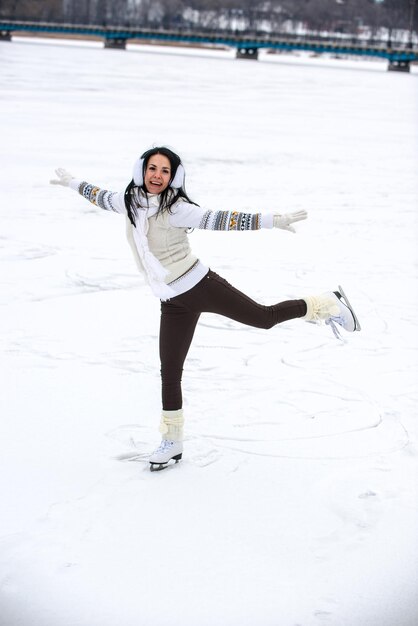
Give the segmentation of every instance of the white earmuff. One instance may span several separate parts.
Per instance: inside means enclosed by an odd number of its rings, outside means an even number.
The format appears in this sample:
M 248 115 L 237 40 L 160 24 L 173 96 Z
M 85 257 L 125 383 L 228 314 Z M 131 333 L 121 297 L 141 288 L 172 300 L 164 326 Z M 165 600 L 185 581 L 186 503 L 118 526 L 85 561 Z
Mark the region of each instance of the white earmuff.
M 143 184 L 143 165 L 144 159 L 142 158 L 138 158 L 134 165 L 132 177 L 135 184 L 135 185 L 140 186 Z
M 143 185 L 143 167 L 144 159 L 140 157 L 135 163 L 133 169 L 132 177 L 135 185 L 139 186 Z M 179 164 L 176 171 L 175 175 L 170 185 L 172 188 L 176 189 L 181 188 L 184 184 L 185 175 L 185 171 L 183 165 Z
M 183 165 L 179 164 L 177 168 L 176 173 L 171 183 L 170 184 L 171 187 L 175 189 L 181 188 L 184 184 L 185 175 L 185 171 Z

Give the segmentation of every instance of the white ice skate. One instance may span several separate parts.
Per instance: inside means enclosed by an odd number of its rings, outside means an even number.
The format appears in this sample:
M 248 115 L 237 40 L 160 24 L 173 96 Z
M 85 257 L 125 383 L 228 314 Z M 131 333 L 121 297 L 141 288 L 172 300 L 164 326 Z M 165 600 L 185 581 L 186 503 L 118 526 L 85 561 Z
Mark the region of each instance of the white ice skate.
M 150 471 L 157 471 L 165 469 L 170 461 L 172 460 L 176 463 L 181 460 L 183 451 L 183 441 L 175 441 L 163 439 L 160 445 L 153 453 L 149 459 L 150 467 Z
M 338 326 L 342 327 L 348 332 L 353 332 L 361 329 L 359 321 L 346 295 L 341 286 L 339 286 L 338 291 L 330 292 L 325 293 L 319 296 L 309 296 L 304 298 L 307 306 L 307 314 L 302 318 L 309 322 L 317 323 L 322 321 L 331 326 L 335 336 L 339 339 L 342 339 Z
M 330 325 L 336 338 L 340 339 L 342 338 L 337 325 L 338 325 L 348 332 L 360 331 L 361 327 L 358 319 L 344 291 L 340 285 L 338 291 L 332 292 L 326 295 L 333 299 L 339 310 L 338 314 L 332 314 L 325 321 L 326 324 Z

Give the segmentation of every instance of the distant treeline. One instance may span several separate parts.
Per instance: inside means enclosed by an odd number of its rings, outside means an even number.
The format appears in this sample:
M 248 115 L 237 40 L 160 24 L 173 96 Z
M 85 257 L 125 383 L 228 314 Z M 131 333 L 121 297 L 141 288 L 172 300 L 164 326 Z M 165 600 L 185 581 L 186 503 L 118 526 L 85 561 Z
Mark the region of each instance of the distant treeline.
M 390 32 L 418 30 L 418 11 L 414 11 L 417 0 L 0 0 L 0 18 L 29 21 L 44 21 L 148 28 L 212 30 L 245 31 L 249 33 L 310 32 L 324 32 L 360 34 L 366 30 L 373 34 L 383 28 Z

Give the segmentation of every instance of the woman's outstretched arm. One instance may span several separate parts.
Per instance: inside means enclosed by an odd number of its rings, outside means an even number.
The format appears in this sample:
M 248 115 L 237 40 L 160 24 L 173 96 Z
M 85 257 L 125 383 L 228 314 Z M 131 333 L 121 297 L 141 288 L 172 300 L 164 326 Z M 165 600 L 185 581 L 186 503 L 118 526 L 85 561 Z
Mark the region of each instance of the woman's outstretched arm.
M 262 213 L 255 213 L 235 211 L 212 211 L 184 202 L 180 202 L 173 208 L 173 212 L 170 218 L 170 224 L 176 227 L 195 228 L 209 230 L 234 231 L 239 231 L 258 230 L 262 228 L 279 228 L 295 232 L 292 224 L 307 218 L 307 212 L 303 210 L 288 214 Z
M 57 179 L 51 180 L 50 184 L 56 184 L 71 188 L 76 191 L 91 203 L 105 210 L 126 214 L 126 210 L 124 200 L 124 192 L 115 192 L 102 189 L 85 181 L 81 181 L 77 179 L 63 168 L 58 168 L 56 171 Z

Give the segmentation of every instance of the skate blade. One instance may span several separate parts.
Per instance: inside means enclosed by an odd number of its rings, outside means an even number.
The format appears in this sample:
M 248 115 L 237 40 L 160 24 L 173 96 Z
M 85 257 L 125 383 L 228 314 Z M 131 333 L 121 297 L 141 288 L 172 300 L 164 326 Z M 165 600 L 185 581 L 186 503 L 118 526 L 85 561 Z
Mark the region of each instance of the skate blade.
M 359 331 L 361 330 L 361 326 L 357 316 L 353 308 L 344 291 L 341 285 L 339 285 L 338 288 L 341 296 L 350 310 L 352 314 L 354 319 L 355 325 L 354 331 Z
M 170 467 L 171 467 L 176 464 L 181 460 L 182 456 L 182 454 L 178 454 L 168 461 L 163 463 L 156 463 L 150 462 L 150 471 L 152 472 L 161 471 Z M 170 461 L 174 461 L 174 463 L 170 463 Z

